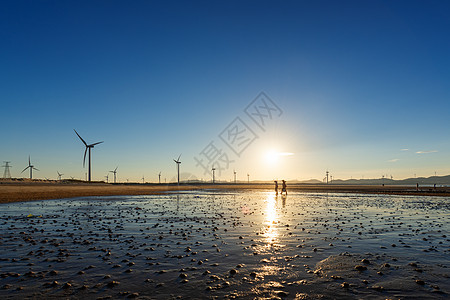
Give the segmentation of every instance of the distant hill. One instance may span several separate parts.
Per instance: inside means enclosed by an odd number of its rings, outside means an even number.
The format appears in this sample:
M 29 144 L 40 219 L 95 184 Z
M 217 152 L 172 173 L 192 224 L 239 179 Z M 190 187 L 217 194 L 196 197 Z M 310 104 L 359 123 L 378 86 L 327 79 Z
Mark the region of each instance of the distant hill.
M 323 182 L 316 179 L 308 179 L 310 180 L 297 181 L 297 183 L 306 184 L 322 184 Z
M 394 180 L 387 178 L 369 179 L 365 179 L 333 180 L 331 184 L 366 185 L 379 185 L 383 184 L 388 185 L 416 185 L 417 183 L 420 185 L 433 185 L 435 184 L 439 186 L 442 185 L 450 185 L 450 174 L 445 176 L 436 176 L 426 177 L 410 178 L 399 180 Z

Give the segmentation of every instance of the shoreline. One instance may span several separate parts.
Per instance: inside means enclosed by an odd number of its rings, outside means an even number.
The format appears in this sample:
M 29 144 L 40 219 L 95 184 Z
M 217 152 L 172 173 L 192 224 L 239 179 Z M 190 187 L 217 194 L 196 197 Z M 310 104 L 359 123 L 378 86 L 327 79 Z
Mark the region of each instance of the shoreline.
M 61 199 L 81 197 L 100 196 L 153 195 L 168 192 L 202 190 L 237 190 L 262 189 L 273 190 L 274 186 L 272 184 L 260 183 L 252 183 L 248 184 L 240 183 L 235 184 L 227 183 L 182 184 L 178 185 L 174 184 L 119 184 L 72 182 L 52 182 L 30 181 L 26 182 L 6 181 L 0 181 L 0 203 L 9 203 L 39 200 Z M 288 191 L 303 192 L 357 193 L 370 194 L 404 195 L 425 196 L 446 196 L 450 197 L 450 187 L 420 187 L 417 191 L 415 187 L 409 186 L 385 185 L 386 186 L 372 185 L 337 185 L 331 184 L 327 185 L 321 184 L 288 184 Z

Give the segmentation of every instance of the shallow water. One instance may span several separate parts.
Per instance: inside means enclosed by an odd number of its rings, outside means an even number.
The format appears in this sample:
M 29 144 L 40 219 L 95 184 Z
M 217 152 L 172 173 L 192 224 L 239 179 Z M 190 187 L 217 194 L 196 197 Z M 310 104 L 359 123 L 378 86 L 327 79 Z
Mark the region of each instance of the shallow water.
M 21 298 L 25 297 L 44 298 L 61 297 L 70 298 L 139 298 L 157 299 L 182 298 L 225 298 L 348 299 L 447 298 L 450 291 L 450 245 L 449 240 L 450 198 L 434 197 L 310 193 L 291 193 L 287 197 L 277 196 L 271 191 L 248 191 L 230 192 L 204 191 L 162 195 L 101 197 L 38 201 L 0 205 L 0 298 Z

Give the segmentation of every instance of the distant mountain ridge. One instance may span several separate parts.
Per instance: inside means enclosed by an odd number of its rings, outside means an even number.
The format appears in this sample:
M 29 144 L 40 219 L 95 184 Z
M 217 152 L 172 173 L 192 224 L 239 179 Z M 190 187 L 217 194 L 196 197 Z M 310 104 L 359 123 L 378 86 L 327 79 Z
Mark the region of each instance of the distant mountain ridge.
M 351 179 L 345 180 L 337 179 L 328 183 L 335 184 L 339 184 L 346 185 L 344 184 L 353 185 L 383 185 L 381 184 L 390 185 L 417 185 L 415 184 L 424 185 L 432 185 L 436 184 L 437 186 L 442 185 L 450 185 L 450 174 L 445 176 L 437 176 L 425 177 L 409 178 L 400 180 L 396 180 L 388 178 L 366 179 Z M 299 181 L 299 183 L 324 183 L 317 180 L 311 179 L 313 180 Z

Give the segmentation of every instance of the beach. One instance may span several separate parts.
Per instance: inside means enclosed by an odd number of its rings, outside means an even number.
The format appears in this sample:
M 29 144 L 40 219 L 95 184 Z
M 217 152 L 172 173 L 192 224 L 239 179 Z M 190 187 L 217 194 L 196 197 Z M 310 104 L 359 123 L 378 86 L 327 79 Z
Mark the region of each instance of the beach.
M 2 180 L 0 183 L 0 203 L 8 203 L 21 201 L 71 198 L 75 197 L 96 196 L 131 195 L 147 195 L 163 193 L 173 191 L 182 191 L 211 189 L 224 190 L 244 190 L 273 189 L 273 184 L 263 183 L 240 183 L 236 184 L 226 183 L 211 184 L 205 183 L 185 183 L 180 185 L 174 184 L 115 184 L 62 181 L 31 181 L 27 180 L 19 181 Z M 288 190 L 292 191 L 315 192 L 362 193 L 381 194 L 414 195 L 450 196 L 450 187 L 421 187 L 418 191 L 415 186 L 381 185 L 358 185 L 294 184 L 290 185 L 288 181 Z
M 272 189 L 254 188 L 244 189 L 215 189 L 207 188 L 183 191 L 147 189 L 148 195 L 81 196 L 77 198 L 12 202 L 0 204 L 0 296 L 5 299 L 32 298 L 106 299 L 110 298 L 167 299 L 401 299 L 407 298 L 446 299 L 450 290 L 448 257 L 450 250 L 449 230 L 450 204 L 449 197 L 312 191 L 288 190 L 288 196 L 276 195 Z M 85 187 L 76 192 L 93 192 Z M 129 187 L 118 187 L 125 193 Z M 94 187 L 101 192 L 104 187 Z

